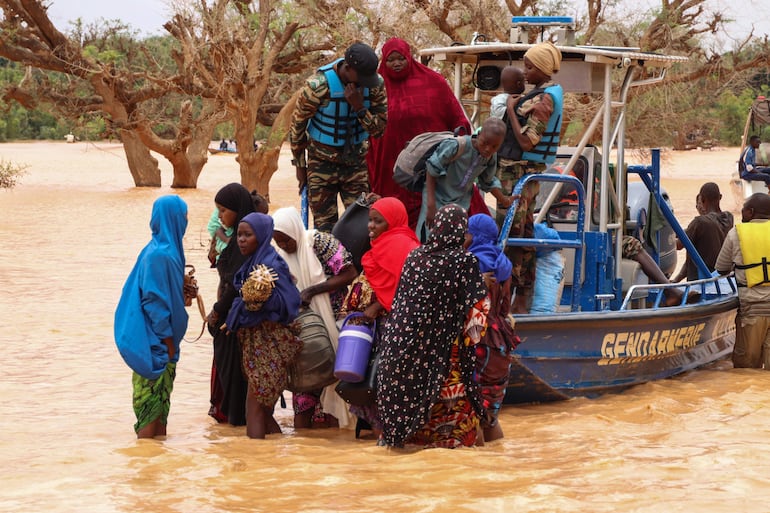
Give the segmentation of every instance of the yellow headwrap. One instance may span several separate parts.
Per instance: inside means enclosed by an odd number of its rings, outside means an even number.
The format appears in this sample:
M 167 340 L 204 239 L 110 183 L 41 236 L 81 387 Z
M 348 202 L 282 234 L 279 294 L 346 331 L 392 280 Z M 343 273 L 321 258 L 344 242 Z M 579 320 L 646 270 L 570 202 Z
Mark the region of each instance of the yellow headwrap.
M 534 65 L 538 69 L 550 77 L 554 73 L 558 72 L 560 68 L 561 56 L 561 52 L 550 42 L 541 42 L 532 47 L 525 53 L 524 57 L 529 59 Z

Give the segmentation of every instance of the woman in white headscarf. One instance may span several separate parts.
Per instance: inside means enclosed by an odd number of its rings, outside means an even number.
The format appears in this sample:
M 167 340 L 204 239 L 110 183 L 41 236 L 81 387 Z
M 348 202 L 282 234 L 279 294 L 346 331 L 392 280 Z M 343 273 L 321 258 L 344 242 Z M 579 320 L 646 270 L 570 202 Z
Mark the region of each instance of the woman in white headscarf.
M 278 209 L 273 215 L 275 225 L 273 239 L 279 253 L 287 263 L 300 291 L 302 302 L 323 318 L 336 352 L 338 336 L 338 328 L 336 324 L 336 313 L 345 297 L 348 285 L 358 276 L 351 255 L 331 233 L 305 229 L 298 211 L 292 207 Z M 335 383 L 319 391 L 293 394 L 294 420 L 295 429 L 333 425 L 335 421 L 328 416 L 335 418 L 341 428 L 351 427 L 355 424 L 348 411 L 348 406 L 334 390 Z

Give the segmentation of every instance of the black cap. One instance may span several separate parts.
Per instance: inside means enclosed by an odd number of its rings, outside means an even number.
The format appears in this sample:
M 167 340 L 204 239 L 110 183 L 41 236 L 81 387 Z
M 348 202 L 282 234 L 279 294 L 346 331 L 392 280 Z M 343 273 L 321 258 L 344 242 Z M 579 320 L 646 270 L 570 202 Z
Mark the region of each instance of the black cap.
M 358 78 L 358 85 L 371 88 L 379 85 L 379 79 L 377 73 L 378 59 L 373 49 L 369 46 L 363 43 L 358 42 L 351 45 L 345 52 L 345 62 L 357 72 Z

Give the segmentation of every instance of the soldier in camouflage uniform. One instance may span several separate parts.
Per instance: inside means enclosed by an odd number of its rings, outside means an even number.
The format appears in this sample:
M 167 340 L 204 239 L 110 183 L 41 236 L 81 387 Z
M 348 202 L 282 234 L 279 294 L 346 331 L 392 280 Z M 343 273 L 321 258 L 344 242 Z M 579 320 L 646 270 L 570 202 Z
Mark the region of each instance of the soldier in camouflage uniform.
M 506 142 L 520 149 L 520 153 L 512 152 L 498 159 L 498 176 L 505 194 L 509 196 L 520 178 L 527 174 L 538 174 L 543 172 L 549 163 L 554 161 L 559 142 L 563 96 L 563 92 L 560 86 L 551 82 L 551 75 L 560 69 L 561 53 L 552 43 L 544 42 L 531 47 L 524 55 L 524 71 L 527 82 L 534 85 L 534 89 L 523 96 L 510 95 L 507 101 L 505 121 L 507 125 Z M 512 285 L 516 291 L 511 313 L 528 313 L 533 292 L 535 277 L 535 247 L 510 246 L 506 248 L 506 254 L 513 264 Z M 530 182 L 522 191 L 509 236 L 516 238 L 534 238 L 534 210 L 540 183 Z M 497 222 L 501 225 L 507 210 L 502 204 L 497 206 Z M 504 157 L 516 154 L 516 159 Z
M 300 93 L 292 118 L 289 137 L 300 190 L 307 184 L 309 207 L 313 214 L 314 226 L 318 230 L 330 232 L 338 219 L 337 199 L 338 194 L 346 207 L 353 203 L 361 193 L 369 191 L 366 157 L 369 136 L 378 137 L 384 132 L 387 119 L 387 102 L 383 79 L 377 74 L 378 58 L 370 47 L 362 43 L 355 43 L 347 49 L 344 57 L 322 67 L 307 80 Z

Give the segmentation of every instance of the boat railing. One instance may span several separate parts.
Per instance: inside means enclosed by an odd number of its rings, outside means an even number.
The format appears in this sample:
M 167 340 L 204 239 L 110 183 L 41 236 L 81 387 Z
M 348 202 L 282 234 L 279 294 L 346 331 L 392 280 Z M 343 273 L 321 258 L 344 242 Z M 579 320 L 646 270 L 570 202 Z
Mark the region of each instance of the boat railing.
M 498 246 L 504 250 L 506 246 L 545 247 L 554 249 L 569 248 L 575 249 L 571 309 L 576 312 L 580 306 L 581 285 L 582 251 L 584 244 L 585 207 L 585 192 L 581 181 L 576 176 L 557 174 L 545 173 L 541 174 L 526 174 L 517 183 L 511 194 L 516 198 L 508 209 L 498 238 Z M 519 198 L 525 186 L 531 182 L 550 182 L 571 184 L 577 192 L 578 198 L 577 208 L 576 231 L 563 234 L 566 238 L 552 239 L 524 238 L 513 238 L 509 237 L 514 215 L 519 204 Z
M 650 308 L 655 309 L 660 308 L 660 303 L 664 295 L 663 292 L 666 289 L 675 289 L 682 290 L 682 300 L 679 306 L 693 302 L 688 300 L 692 292 L 697 292 L 699 295 L 697 303 L 703 302 L 712 297 L 723 297 L 728 294 L 733 294 L 737 293 L 737 287 L 733 273 L 726 275 L 720 275 L 715 273 L 712 277 L 680 283 L 656 284 L 641 284 L 631 285 L 625 295 L 619 310 L 627 310 L 629 306 L 639 295 L 639 291 L 658 291 L 654 301 Z

